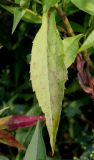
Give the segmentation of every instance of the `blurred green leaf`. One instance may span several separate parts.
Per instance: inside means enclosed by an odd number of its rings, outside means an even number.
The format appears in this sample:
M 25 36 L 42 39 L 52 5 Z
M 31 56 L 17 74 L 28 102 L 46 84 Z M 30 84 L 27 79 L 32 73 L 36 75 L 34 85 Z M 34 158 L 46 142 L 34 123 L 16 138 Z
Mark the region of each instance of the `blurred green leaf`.
M 20 1 L 22 0 L 15 0 L 15 3 L 20 4 Z
M 30 110 L 25 114 L 28 115 L 36 115 L 36 116 L 40 115 L 42 111 L 41 112 L 41 108 L 40 108 L 38 103 L 34 105 L 33 105 L 31 109 L 30 107 Z
M 15 136 L 18 141 L 20 141 L 21 144 L 25 144 L 23 145 L 27 148 L 30 142 L 35 130 L 35 126 L 34 126 L 30 128 L 25 128 L 17 130 L 16 132 L 16 136 Z
M 65 114 L 66 112 L 66 116 L 70 117 L 68 118 L 75 116 L 76 114 L 80 114 L 81 112 L 80 108 L 81 104 L 80 101 L 74 101 L 70 103 L 68 103 L 68 107 L 65 107 L 64 110 Z
M 94 0 L 72 0 L 70 1 L 80 9 L 88 13 L 89 14 L 94 15 Z
M 67 69 L 74 61 L 76 57 L 78 52 L 77 53 L 79 46 L 79 41 L 82 37 L 84 35 L 80 34 L 79 35 L 72 37 L 65 38 L 62 42 L 63 42 L 63 48 L 65 57 L 65 61 L 64 62 Z
M 25 9 L 25 13 L 22 18 L 24 21 L 31 23 L 41 23 L 41 16 L 29 9 Z M 17 7 L 13 7 L 4 5 L 0 5 L 1 7 L 13 14 L 14 14 L 15 8 L 17 9 Z
M 7 157 L 0 155 L 0 160 L 9 160 Z
M 28 8 L 30 4 L 30 0 L 20 0 L 20 5 L 21 7 Z
M 85 32 L 85 28 L 81 25 L 72 21 L 70 21 L 70 23 L 74 31 L 75 32 L 80 33 L 84 33 Z
M 44 143 L 42 135 L 41 127 L 39 122 L 38 122 L 33 136 L 30 143 L 28 147 L 25 155 L 24 160 L 31 160 L 29 159 L 36 160 L 45 160 L 46 158 L 46 152 Z
M 13 25 L 12 32 L 13 34 L 15 30 L 20 21 L 26 12 L 26 9 L 16 8 L 14 10 L 14 14 Z
M 83 51 L 91 47 L 94 47 L 94 29 L 89 35 L 87 38 L 78 51 L 79 52 Z
M 94 146 L 89 146 L 83 153 L 80 157 L 80 160 L 93 160 L 94 158 Z
M 9 107 L 4 107 L 6 108 L 0 109 L 0 115 L 5 111 L 9 109 Z

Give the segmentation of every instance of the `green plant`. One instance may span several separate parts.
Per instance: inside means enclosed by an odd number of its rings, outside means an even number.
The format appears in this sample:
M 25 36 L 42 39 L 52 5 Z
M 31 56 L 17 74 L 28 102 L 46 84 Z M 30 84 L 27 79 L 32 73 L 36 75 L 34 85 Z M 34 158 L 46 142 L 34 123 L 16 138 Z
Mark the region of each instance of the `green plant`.
M 7 93 L 7 100 L 3 98 L 6 96 L 4 91 L 2 98 L 3 105 L 9 106 L 9 108 L 14 115 L 15 112 L 16 104 L 20 104 L 19 99 L 23 102 L 24 109 L 21 109 L 22 114 L 36 115 L 40 115 L 42 111 L 45 116 L 48 135 L 45 127 L 43 127 L 43 134 L 46 145 L 46 138 L 50 137 L 50 143 L 52 151 L 49 151 L 49 144 L 46 148 L 48 156 L 52 155 L 55 157 L 46 159 L 63 159 L 61 158 L 70 159 L 80 159 L 84 160 L 86 158 L 93 160 L 93 148 L 94 142 L 93 131 L 92 129 L 94 126 L 87 116 L 89 112 L 88 109 L 92 111 L 93 104 L 92 99 L 94 99 L 94 79 L 93 75 L 94 71 L 93 59 L 94 45 L 94 4 L 93 0 L 56 0 L 31 0 L 16 0 L 14 1 L 0 1 L 1 10 L 1 14 L 10 12 L 13 16 L 12 37 L 17 38 L 17 41 L 13 43 L 7 39 L 8 36 L 4 37 L 3 33 L 0 33 L 2 35 L 1 44 L 5 46 L 10 51 L 15 52 L 15 59 L 14 74 L 11 70 L 11 66 L 6 65 L 1 74 L 1 83 L 5 87 L 1 87 L 2 91 L 6 87 L 8 92 L 10 89 L 11 94 Z M 25 157 L 34 160 L 39 160 L 46 156 L 45 146 L 42 137 L 41 129 L 38 123 L 35 129 L 19 131 L 15 132 L 19 140 L 21 135 L 26 136 L 24 141 L 20 142 L 28 146 Z M 34 94 L 31 89 L 31 85 L 29 81 L 29 72 L 28 65 L 25 59 L 30 56 L 30 51 L 31 49 L 30 72 L 30 78 L 32 83 L 32 87 L 36 94 Z M 24 152 L 19 152 L 15 160 L 21 160 L 24 156 Z M 21 75 L 24 74 L 23 68 L 24 64 L 27 66 L 26 74 L 21 80 Z M 65 152 L 67 152 L 68 156 L 60 151 L 63 145 Z M 30 152 L 30 148 L 36 151 L 33 156 Z M 16 84 L 12 86 L 10 82 L 11 81 L 13 85 L 13 79 Z M 67 151 L 71 146 L 73 151 Z M 33 40 L 32 51 L 31 48 L 31 41 Z M 9 111 L 4 114 L 6 115 L 10 115 Z M 26 37 L 28 40 L 28 44 L 26 44 Z M 23 58 L 20 63 L 20 57 L 24 57 Z M 41 138 L 41 143 L 39 140 L 39 134 Z M 7 83 L 3 81 L 7 78 Z M 12 72 L 12 77 L 11 79 L 10 72 Z M 33 103 L 29 100 L 33 99 Z M 87 106 L 91 105 L 91 109 Z M 56 143 L 56 135 L 58 140 Z M 6 34 L 10 36 L 10 33 Z M 16 113 L 18 115 L 19 110 Z M 28 145 L 31 139 L 30 145 Z

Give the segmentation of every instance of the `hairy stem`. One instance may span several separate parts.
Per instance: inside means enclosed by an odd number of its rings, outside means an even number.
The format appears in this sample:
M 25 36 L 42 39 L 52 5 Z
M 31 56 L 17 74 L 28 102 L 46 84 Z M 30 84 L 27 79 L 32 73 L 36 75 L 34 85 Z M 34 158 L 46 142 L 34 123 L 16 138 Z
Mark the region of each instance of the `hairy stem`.
M 74 36 L 75 35 L 73 30 L 66 15 L 65 12 L 63 12 L 61 7 L 57 6 L 59 7 L 56 7 L 56 10 L 59 16 L 62 18 L 64 25 L 66 31 L 69 36 Z

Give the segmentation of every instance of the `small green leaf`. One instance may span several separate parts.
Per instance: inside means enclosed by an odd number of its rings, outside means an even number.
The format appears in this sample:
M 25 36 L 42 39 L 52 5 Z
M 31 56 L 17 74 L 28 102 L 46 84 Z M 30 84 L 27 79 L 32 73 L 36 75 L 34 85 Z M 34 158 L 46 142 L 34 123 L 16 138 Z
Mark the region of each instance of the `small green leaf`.
M 30 3 L 30 0 L 15 0 L 15 3 L 17 3 L 21 6 L 19 7 L 24 7 L 24 9 L 22 8 L 15 8 L 14 11 L 14 18 L 13 23 L 12 34 L 14 32 L 17 26 L 24 15 L 26 11 L 26 8 L 28 8 Z
M 52 146 L 52 152 L 54 153 L 56 137 L 60 118 L 62 106 L 62 102 L 64 94 L 65 82 L 67 78 L 67 73 L 66 68 L 64 64 L 64 58 L 62 41 L 56 28 L 55 18 L 55 14 L 54 12 L 49 15 L 47 14 L 49 13 L 44 13 L 43 18 L 42 25 L 34 40 L 33 44 L 32 53 L 31 63 L 30 70 L 32 83 L 33 89 L 36 93 L 37 98 L 42 110 L 45 114 L 46 119 L 46 123 L 48 130 L 50 138 L 51 148 Z
M 24 21 L 31 23 L 41 23 L 41 16 L 40 16 L 36 13 L 29 9 L 25 9 L 26 11 L 22 18 Z M 4 5 L 0 5 L 1 7 L 13 14 L 14 14 L 15 8 L 16 8 L 18 7 L 13 7 Z
M 21 0 L 15 0 L 16 5 L 17 4 L 21 4 L 20 3 Z
M 83 10 L 83 11 L 88 13 L 89 14 L 94 15 L 94 0 L 71 0 L 71 2 L 75 5 L 81 10 Z
M 94 46 L 94 29 L 87 38 L 80 48 L 78 52 L 84 51 L 84 50 Z
M 0 109 L 0 117 L 2 113 L 9 109 L 9 107 L 5 107 L 5 108 Z
M 62 41 L 63 43 L 63 48 L 65 56 L 65 61 L 64 62 L 67 69 L 74 61 L 76 57 L 78 52 L 77 52 L 79 47 L 79 43 L 78 45 L 79 41 L 83 35 L 81 34 L 78 35 L 73 37 L 70 37 L 66 38 Z
M 9 160 L 7 157 L 0 155 L 0 160 Z
M 38 122 L 34 133 L 30 143 L 28 147 L 25 155 L 24 160 L 31 160 L 29 159 L 36 160 L 45 160 L 46 158 L 46 153 L 45 146 L 42 135 L 41 127 L 39 122 Z
M 26 9 L 16 8 L 15 7 L 14 14 L 14 18 L 13 23 L 12 34 L 14 32 L 17 26 L 24 15 L 26 11 Z
M 85 30 L 84 26 L 81 25 L 75 22 L 71 21 L 70 22 L 70 23 L 72 27 L 72 28 L 74 31 L 74 32 L 78 33 L 76 32 L 80 33 L 84 33 L 85 31 Z

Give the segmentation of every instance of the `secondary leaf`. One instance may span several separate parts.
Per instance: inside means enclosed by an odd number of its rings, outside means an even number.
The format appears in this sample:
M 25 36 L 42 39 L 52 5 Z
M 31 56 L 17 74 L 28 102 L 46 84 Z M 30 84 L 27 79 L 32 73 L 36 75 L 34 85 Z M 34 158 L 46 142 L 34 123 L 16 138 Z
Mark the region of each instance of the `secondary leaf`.
M 24 160 L 31 160 L 29 159 L 36 160 L 45 160 L 46 158 L 46 153 L 45 146 L 42 135 L 41 127 L 39 122 L 38 122 L 33 136 L 30 143 L 28 147 L 25 155 Z
M 0 160 L 9 160 L 7 157 L 0 155 Z
M 14 32 L 18 24 L 24 15 L 26 11 L 26 8 L 28 8 L 30 3 L 30 0 L 24 0 L 26 1 L 22 0 L 14 0 L 16 1 L 14 2 L 19 4 L 21 8 L 19 8 L 19 7 L 14 9 L 14 18 L 13 23 L 12 34 Z M 25 8 L 22 8 L 23 7 Z
M 94 0 L 72 0 L 70 1 L 80 9 L 92 15 L 94 15 Z
M 54 152 L 56 137 L 57 132 L 59 123 L 62 106 L 62 102 L 64 94 L 65 82 L 67 78 L 67 72 L 64 63 L 64 58 L 62 41 L 56 28 L 55 19 L 55 14 L 54 12 L 49 15 L 47 14 L 49 13 L 44 13 L 43 18 L 42 25 L 34 40 L 33 45 L 32 52 L 32 56 L 30 70 L 32 83 L 33 89 L 36 93 L 36 95 L 42 110 L 45 114 L 46 119 L 46 123 L 48 130 L 50 138 L 51 148 L 52 146 L 52 152 Z
M 18 24 L 24 15 L 26 11 L 26 9 L 16 8 L 14 10 L 14 18 L 13 23 L 12 34 L 14 32 Z
M 89 35 L 85 41 L 80 48 L 78 52 L 84 51 L 84 50 L 94 46 L 94 29 Z
M 63 46 L 65 57 L 64 63 L 65 63 L 66 68 L 68 68 L 74 61 L 76 57 L 78 52 L 77 52 L 79 47 L 79 43 L 78 45 L 79 41 L 83 35 L 81 34 L 78 35 L 73 37 L 66 38 L 61 42 L 63 42 Z
M 25 9 L 26 12 L 25 13 L 21 18 L 25 21 L 31 23 L 41 23 L 41 16 L 40 16 L 36 13 L 29 9 Z M 15 8 L 17 9 L 17 7 L 13 7 L 4 5 L 0 5 L 1 7 L 13 14 L 14 14 Z M 13 31 L 15 29 L 14 27 Z

